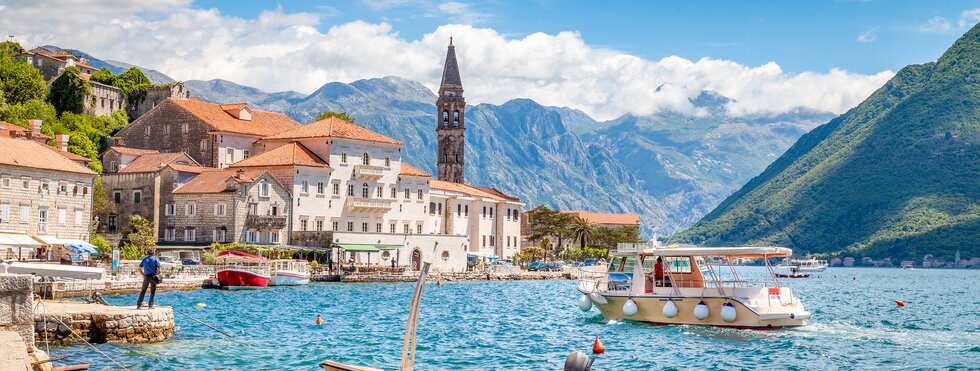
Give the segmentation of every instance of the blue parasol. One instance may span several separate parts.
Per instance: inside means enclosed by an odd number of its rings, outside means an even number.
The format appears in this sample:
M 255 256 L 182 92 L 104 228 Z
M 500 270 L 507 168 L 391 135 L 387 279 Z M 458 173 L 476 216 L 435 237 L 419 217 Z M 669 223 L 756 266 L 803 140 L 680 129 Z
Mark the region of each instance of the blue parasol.
M 72 241 L 66 245 L 68 250 L 73 253 L 77 254 L 81 254 L 86 253 L 93 255 L 97 255 L 98 251 L 95 246 L 89 243 L 82 241 Z

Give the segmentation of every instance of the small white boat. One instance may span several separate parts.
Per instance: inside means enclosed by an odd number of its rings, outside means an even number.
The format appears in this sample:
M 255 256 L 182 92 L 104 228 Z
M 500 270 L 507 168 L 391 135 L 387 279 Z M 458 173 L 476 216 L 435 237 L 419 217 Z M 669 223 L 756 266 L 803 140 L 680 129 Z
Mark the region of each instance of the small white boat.
M 793 262 L 798 268 L 799 272 L 822 272 L 826 270 L 830 264 L 825 260 L 819 260 L 811 258 L 799 260 L 794 260 Z
M 778 279 L 769 259 L 790 256 L 792 250 L 781 247 L 700 247 L 676 245 L 649 249 L 617 251 L 612 253 L 613 259 L 606 272 L 595 271 L 583 272 L 577 288 L 583 294 L 579 301 L 579 308 L 586 311 L 595 306 L 608 321 L 625 319 L 665 325 L 706 325 L 737 328 L 768 329 L 802 326 L 811 315 L 786 283 Z M 731 261 L 735 258 L 764 259 L 769 277 L 762 281 L 753 282 L 742 279 L 733 265 L 727 265 L 731 270 L 730 277 L 725 277 L 713 266 L 705 264 L 708 269 L 702 272 L 697 257 L 721 257 Z M 657 258 L 662 259 L 664 279 L 649 278 L 655 270 Z
M 41 277 L 64 278 L 86 280 L 102 280 L 105 272 L 104 268 L 67 265 L 58 264 L 30 263 L 15 261 L 8 268 L 8 273 L 35 275 Z
M 272 270 L 271 275 L 270 286 L 285 286 L 304 285 L 310 283 L 310 268 L 309 263 L 305 260 L 298 260 L 282 259 L 280 260 L 272 260 L 269 262 Z

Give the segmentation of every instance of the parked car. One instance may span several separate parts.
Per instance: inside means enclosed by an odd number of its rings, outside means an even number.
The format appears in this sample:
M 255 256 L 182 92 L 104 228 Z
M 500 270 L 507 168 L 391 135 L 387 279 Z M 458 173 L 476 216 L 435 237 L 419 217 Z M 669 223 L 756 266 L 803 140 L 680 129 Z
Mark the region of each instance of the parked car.
M 179 262 L 174 258 L 170 256 L 159 256 L 158 259 L 160 262 L 162 267 L 176 267 L 182 264 Z
M 534 261 L 528 265 L 528 270 L 531 271 L 547 270 L 546 263 L 542 261 Z
M 565 263 L 560 261 L 547 262 L 545 270 L 550 271 L 561 271 L 564 269 Z
M 181 263 L 186 266 L 187 265 L 201 265 L 205 264 L 201 261 L 191 258 L 183 258 L 182 260 L 181 258 Z
M 593 266 L 597 264 L 598 259 L 594 258 L 588 258 L 583 261 L 583 265 L 586 266 Z

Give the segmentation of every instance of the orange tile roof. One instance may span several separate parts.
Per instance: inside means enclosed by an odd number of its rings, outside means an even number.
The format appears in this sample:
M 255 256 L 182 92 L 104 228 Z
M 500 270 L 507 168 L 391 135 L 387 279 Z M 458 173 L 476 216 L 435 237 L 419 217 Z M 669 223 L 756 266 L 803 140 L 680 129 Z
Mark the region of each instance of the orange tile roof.
M 68 172 L 95 175 L 96 173 L 90 169 L 64 157 L 58 153 L 49 149 L 45 146 L 30 140 L 17 139 L 0 137 L 0 164 L 23 167 L 34 168 Z
M 151 153 L 142 155 L 138 157 L 118 172 L 121 173 L 154 172 L 161 168 L 161 164 L 166 165 L 176 164 L 199 165 L 183 153 Z
M 519 200 L 515 198 L 496 191 L 492 193 L 464 183 L 456 183 L 439 180 L 431 180 L 429 183 L 431 189 L 434 189 L 460 193 L 476 197 L 489 198 L 501 201 L 510 201 Z
M 319 167 L 329 167 L 329 164 L 302 144 L 292 142 L 259 154 L 233 164 L 229 167 L 256 167 L 279 166 L 288 166 L 297 165 Z
M 640 225 L 639 215 L 635 214 L 611 213 L 599 213 L 577 210 L 567 211 L 562 209 L 561 213 L 573 215 L 583 219 L 593 224 L 635 225 Z
M 428 173 L 406 163 L 402 162 L 400 166 L 401 166 L 400 171 L 400 175 L 412 176 L 421 177 L 431 177 L 431 174 Z
M 231 170 L 228 169 L 224 170 L 206 171 L 195 177 L 180 187 L 173 191 L 174 194 L 213 193 L 234 192 L 236 189 L 228 187 L 228 180 L 237 176 L 238 170 Z M 243 177 L 238 182 L 250 183 L 267 171 L 261 170 L 244 170 Z
M 485 192 L 492 194 L 509 201 L 513 201 L 520 202 L 520 198 L 506 194 L 499 190 L 495 188 L 491 187 L 475 187 Z
M 326 119 L 314 122 L 294 129 L 269 136 L 264 139 L 292 139 L 333 137 L 351 139 L 390 144 L 401 145 L 401 142 L 335 117 L 331 117 Z
M 43 146 L 45 147 L 72 161 L 83 161 L 87 163 L 91 161 L 89 158 L 72 153 L 71 152 L 63 151 L 59 148 L 48 146 Z
M 182 172 L 193 173 L 197 173 L 199 174 L 205 172 L 219 170 L 215 168 L 197 166 L 193 165 L 173 164 L 168 165 L 175 170 Z
M 168 98 L 167 102 L 175 104 L 211 126 L 217 131 L 263 136 L 274 135 L 289 130 L 301 127 L 302 125 L 284 114 L 273 112 L 251 109 L 251 120 L 241 120 L 230 114 L 224 109 L 224 105 L 209 103 L 196 99 L 187 100 Z
M 28 129 L 18 126 L 18 125 L 3 121 L 0 121 L 0 136 L 7 137 L 14 137 L 14 132 L 23 133 L 27 133 Z
M 75 62 L 76 66 L 81 66 L 79 67 L 89 69 L 93 70 L 98 71 L 98 69 L 86 63 L 79 61 Z
M 135 155 L 137 156 L 145 154 L 156 153 L 160 152 L 156 150 L 142 149 L 134 148 L 118 146 L 113 146 L 108 149 L 123 155 Z

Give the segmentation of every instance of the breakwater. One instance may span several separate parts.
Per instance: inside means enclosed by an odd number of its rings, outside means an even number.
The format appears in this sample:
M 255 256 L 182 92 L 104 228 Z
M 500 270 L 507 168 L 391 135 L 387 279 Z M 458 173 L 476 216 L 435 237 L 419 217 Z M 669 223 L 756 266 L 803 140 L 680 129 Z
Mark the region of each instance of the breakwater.
M 135 343 L 158 342 L 170 338 L 175 332 L 173 310 L 169 307 L 156 307 L 152 309 L 140 309 L 107 305 L 72 302 L 53 302 L 43 301 L 36 304 L 34 310 L 34 337 L 36 342 L 64 345 L 82 341 L 93 343 Z

